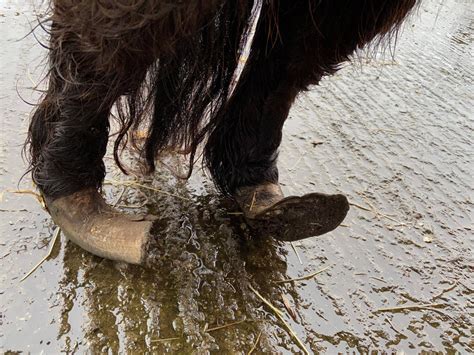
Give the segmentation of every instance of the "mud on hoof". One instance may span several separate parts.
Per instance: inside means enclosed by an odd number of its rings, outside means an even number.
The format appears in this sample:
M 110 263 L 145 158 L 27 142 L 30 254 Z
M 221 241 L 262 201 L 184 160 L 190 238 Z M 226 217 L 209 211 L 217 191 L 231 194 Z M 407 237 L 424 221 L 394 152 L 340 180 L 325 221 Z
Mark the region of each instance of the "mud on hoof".
M 281 190 L 273 187 L 269 191 L 277 191 L 270 199 L 267 187 L 266 193 L 262 195 L 263 199 L 258 199 L 262 187 L 253 187 L 254 192 L 245 191 L 245 199 L 242 193 L 236 197 L 237 201 L 240 205 L 243 211 L 247 222 L 250 227 L 263 236 L 267 236 L 284 241 L 294 241 L 324 234 L 333 230 L 342 223 L 349 209 L 349 204 L 347 198 L 343 195 L 330 195 L 319 193 L 312 193 L 301 196 L 292 196 L 283 198 Z M 256 213 L 251 211 L 256 203 L 258 207 Z M 248 200 L 254 201 L 249 205 Z M 264 207 L 265 201 L 269 203 Z

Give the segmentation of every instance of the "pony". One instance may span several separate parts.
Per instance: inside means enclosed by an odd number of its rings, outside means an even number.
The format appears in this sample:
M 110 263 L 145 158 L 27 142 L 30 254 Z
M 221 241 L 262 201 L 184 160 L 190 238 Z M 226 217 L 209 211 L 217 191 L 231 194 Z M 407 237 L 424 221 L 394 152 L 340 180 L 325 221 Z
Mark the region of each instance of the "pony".
M 90 252 L 104 257 L 142 264 L 149 244 L 152 221 L 131 219 L 109 207 L 99 193 L 105 174 L 103 159 L 109 137 L 111 110 L 115 104 L 119 126 L 113 149 L 115 162 L 122 171 L 128 172 L 120 158 L 121 151 L 128 145 L 135 146 L 148 172 L 154 172 L 156 158 L 166 150 L 178 151 L 189 156 L 188 178 L 196 162 L 198 149 L 202 147 L 202 162 L 221 193 L 237 200 L 251 228 L 262 229 L 279 240 L 295 240 L 329 232 L 341 223 L 350 207 L 345 196 L 310 193 L 303 196 L 284 197 L 279 186 L 277 160 L 284 122 L 297 95 L 315 85 L 325 76 L 334 74 L 357 51 L 366 47 L 382 45 L 395 38 L 403 21 L 417 4 L 418 0 L 265 0 L 261 2 L 240 0 L 197 0 L 185 1 L 151 0 L 52 0 L 48 17 L 43 26 L 49 35 L 47 89 L 31 118 L 26 145 L 33 179 L 44 197 L 49 212 L 68 237 Z M 234 79 L 243 45 L 249 38 L 257 4 L 261 7 L 247 62 L 236 84 Z M 144 129 L 146 137 L 138 141 L 136 132 Z M 302 225 L 301 220 L 313 222 L 310 227 Z

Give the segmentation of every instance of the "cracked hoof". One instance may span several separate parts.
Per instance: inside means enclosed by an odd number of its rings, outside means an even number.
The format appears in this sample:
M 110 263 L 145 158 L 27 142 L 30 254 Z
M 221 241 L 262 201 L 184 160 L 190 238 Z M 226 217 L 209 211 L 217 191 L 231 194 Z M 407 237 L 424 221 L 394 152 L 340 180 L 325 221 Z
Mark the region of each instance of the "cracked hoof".
M 55 223 L 59 226 L 66 237 L 84 249 L 93 254 L 105 258 L 135 264 L 143 264 L 145 260 L 146 249 L 150 238 L 150 231 L 153 224 L 154 216 L 128 216 L 115 210 L 108 205 L 100 194 L 95 189 L 86 189 L 52 201 L 46 198 L 46 205 Z
M 301 196 L 292 196 L 283 198 L 280 189 L 272 185 L 271 189 L 265 188 L 266 193 L 260 198 L 262 187 L 253 187 L 253 193 L 247 188 L 244 199 L 242 189 L 236 198 L 242 209 L 250 227 L 260 234 L 284 241 L 294 241 L 324 234 L 333 230 L 342 223 L 349 209 L 348 199 L 343 195 L 330 195 L 319 193 L 312 193 Z M 254 200 L 253 206 L 248 204 L 248 200 Z M 253 211 L 255 205 L 259 206 L 257 210 Z

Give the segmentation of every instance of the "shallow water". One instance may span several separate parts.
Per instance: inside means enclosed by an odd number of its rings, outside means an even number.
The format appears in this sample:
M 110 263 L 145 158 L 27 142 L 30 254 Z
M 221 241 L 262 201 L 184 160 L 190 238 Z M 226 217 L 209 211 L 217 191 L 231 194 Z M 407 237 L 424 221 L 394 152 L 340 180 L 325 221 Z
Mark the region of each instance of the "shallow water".
M 4 192 L 0 208 L 0 352 L 93 352 L 247 353 L 260 337 L 255 352 L 295 353 L 301 350 L 280 321 L 253 293 L 251 286 L 285 313 L 284 317 L 308 349 L 314 352 L 423 351 L 471 353 L 473 346 L 473 255 L 473 193 L 472 142 L 473 130 L 473 6 L 471 1 L 426 1 L 408 23 L 399 41 L 394 61 L 389 54 L 374 60 L 359 59 L 299 98 L 289 115 L 280 157 L 281 180 L 285 194 L 303 194 L 307 192 L 345 193 L 353 205 L 343 226 L 327 235 L 291 244 L 265 240 L 249 232 L 238 215 L 230 214 L 238 208 L 218 195 L 209 179 L 199 170 L 188 183 L 179 182 L 163 169 L 146 184 L 180 197 L 134 188 L 125 189 L 119 207 L 131 213 L 149 211 L 162 217 L 159 246 L 152 265 L 146 268 L 116 263 L 91 256 L 62 237 L 53 250 L 52 257 L 23 282 L 18 282 L 46 253 L 55 225 L 32 196 Z M 30 8 L 17 1 L 0 1 L 0 88 L 0 189 L 15 189 L 25 169 L 21 154 L 30 107 L 18 98 L 17 91 L 29 102 L 37 97 L 30 89 L 41 75 L 43 51 L 32 36 L 19 40 L 27 33 L 34 16 Z M 438 303 L 439 308 L 377 312 L 379 308 Z M 277 285 L 274 281 L 302 276 L 329 266 L 327 270 L 309 280 Z M 110 202 L 116 201 L 124 187 L 106 184 L 105 193 Z M 109 179 L 131 179 L 118 173 L 108 156 Z M 19 189 L 32 189 L 28 176 L 20 182 Z M 295 318 L 285 308 L 281 297 L 285 297 Z

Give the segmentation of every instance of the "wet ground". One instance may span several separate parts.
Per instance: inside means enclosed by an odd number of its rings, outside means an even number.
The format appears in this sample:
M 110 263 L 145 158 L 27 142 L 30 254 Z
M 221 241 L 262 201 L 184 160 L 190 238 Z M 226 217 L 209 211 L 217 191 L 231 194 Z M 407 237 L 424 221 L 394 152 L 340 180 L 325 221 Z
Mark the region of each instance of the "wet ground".
M 106 185 L 108 201 L 131 213 L 148 210 L 163 217 L 159 258 L 148 268 L 119 264 L 92 256 L 61 237 L 49 259 L 22 283 L 20 279 L 45 255 L 55 227 L 33 196 L 4 192 L 0 206 L 0 352 L 95 352 L 246 353 L 255 345 L 256 353 L 293 353 L 302 351 L 281 321 L 251 290 L 252 286 L 284 313 L 283 317 L 310 352 L 353 352 L 383 351 L 467 353 L 473 350 L 473 162 L 473 1 L 426 1 L 407 25 L 398 42 L 394 61 L 388 53 L 374 60 L 366 60 L 364 55 L 297 101 L 287 122 L 280 160 L 281 180 L 286 194 L 302 194 L 312 191 L 346 194 L 353 205 L 343 226 L 328 235 L 290 244 L 264 240 L 246 230 L 232 202 L 222 200 L 202 172 L 197 171 L 187 184 L 176 181 L 165 169 L 144 183 L 179 197 L 132 186 Z M 23 2 L 2 0 L 0 4 L 0 108 L 0 190 L 32 189 L 29 176 L 16 186 L 26 167 L 20 156 L 30 108 L 18 98 L 17 91 L 28 101 L 37 99 L 30 89 L 40 77 L 44 52 L 32 36 L 21 39 L 29 30 L 34 14 Z M 329 267 L 311 279 L 280 284 L 275 281 L 302 276 Z M 130 180 L 111 167 L 107 180 Z M 426 307 L 406 309 L 392 309 L 414 305 Z

